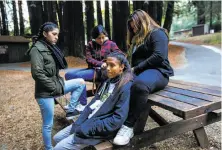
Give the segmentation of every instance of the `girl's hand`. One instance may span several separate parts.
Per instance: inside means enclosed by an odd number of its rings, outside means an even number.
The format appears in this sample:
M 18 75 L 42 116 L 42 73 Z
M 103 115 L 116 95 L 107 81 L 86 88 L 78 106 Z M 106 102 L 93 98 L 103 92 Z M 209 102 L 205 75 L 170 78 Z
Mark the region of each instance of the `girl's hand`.
M 102 67 L 103 69 L 107 67 L 107 65 L 108 64 L 104 63 L 101 65 L 101 69 Z
M 134 67 L 132 67 L 131 70 L 134 74 Z

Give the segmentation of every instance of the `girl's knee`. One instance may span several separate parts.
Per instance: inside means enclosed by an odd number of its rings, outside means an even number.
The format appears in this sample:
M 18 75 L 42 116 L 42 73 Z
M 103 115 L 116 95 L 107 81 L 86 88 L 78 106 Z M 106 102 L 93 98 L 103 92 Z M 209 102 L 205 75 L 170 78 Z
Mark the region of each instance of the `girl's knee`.
M 150 90 L 150 89 L 148 85 L 144 84 L 144 82 L 137 80 L 138 81 L 134 81 L 131 87 L 131 92 L 133 93 L 137 92 L 136 93 L 138 92 L 141 93 L 148 92 L 149 94 Z
M 82 79 L 79 79 L 80 84 L 86 85 L 84 84 L 86 84 L 84 79 L 80 78 Z

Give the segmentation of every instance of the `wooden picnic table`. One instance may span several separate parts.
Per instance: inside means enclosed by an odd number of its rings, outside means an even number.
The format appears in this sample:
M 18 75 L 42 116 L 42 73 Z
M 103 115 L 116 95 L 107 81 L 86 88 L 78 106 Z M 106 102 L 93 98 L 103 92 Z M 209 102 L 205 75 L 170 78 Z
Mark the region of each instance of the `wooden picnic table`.
M 205 126 L 210 124 L 221 120 L 221 87 L 211 86 L 200 84 L 194 83 L 175 80 L 170 80 L 168 86 L 164 89 L 148 96 L 148 103 L 162 108 L 172 112 L 175 115 L 181 118 L 181 120 L 174 122 L 168 123 L 163 117 L 158 114 L 158 112 L 152 109 L 149 114 L 152 119 L 157 122 L 160 126 L 150 130 L 144 131 L 144 127 L 145 127 L 148 116 L 148 112 L 145 110 L 141 115 L 134 129 L 135 135 L 131 140 L 129 145 L 125 146 L 114 146 L 110 143 L 108 141 L 97 145 L 94 147 L 98 150 L 104 150 L 119 149 L 123 150 L 132 149 L 137 149 L 148 146 L 152 144 L 172 137 L 176 135 L 190 131 L 193 131 L 195 137 L 197 142 L 200 147 L 205 148 L 209 147 L 209 143 L 204 127 Z
M 99 144 L 94 147 L 94 149 L 99 150 L 107 150 L 118 149 L 120 150 L 137 149 L 148 146 L 152 144 L 172 137 L 189 131 L 193 131 L 195 137 L 198 144 L 201 148 L 208 148 L 209 144 L 207 136 L 205 131 L 204 126 L 214 123 L 221 120 L 221 87 L 211 86 L 202 84 L 187 82 L 176 80 L 170 80 L 167 87 L 162 90 L 149 95 L 148 98 L 148 103 L 154 106 L 160 107 L 171 112 L 175 115 L 181 118 L 181 120 L 174 122 L 169 123 L 165 120 L 163 116 L 159 115 L 158 110 L 156 112 L 152 107 L 149 113 L 146 109 L 142 113 L 135 126 L 134 129 L 135 136 L 131 140 L 129 145 L 123 146 L 117 146 L 113 145 L 108 141 Z M 158 127 L 145 131 L 144 130 L 148 117 L 149 116 L 160 125 Z M 88 96 L 92 96 L 91 92 L 92 91 L 88 90 Z

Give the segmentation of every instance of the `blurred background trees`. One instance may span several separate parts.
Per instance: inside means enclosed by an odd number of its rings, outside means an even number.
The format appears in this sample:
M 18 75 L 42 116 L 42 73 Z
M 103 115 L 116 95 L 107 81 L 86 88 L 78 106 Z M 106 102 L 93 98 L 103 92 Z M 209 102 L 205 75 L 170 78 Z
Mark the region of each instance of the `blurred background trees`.
M 128 16 L 136 9 L 141 9 L 145 11 L 161 26 L 167 29 L 172 38 L 174 31 L 189 29 L 196 25 L 203 24 L 209 24 L 210 29 L 214 29 L 215 32 L 221 31 L 221 1 L 145 1 L 107 1 L 103 0 L 83 1 L 46 1 L 6 0 L 0 0 L 0 35 L 9 35 L 14 36 L 21 35 L 29 38 L 33 35 L 37 34 L 40 26 L 45 22 L 50 21 L 56 23 L 60 28 L 60 39 L 58 45 L 65 51 L 66 56 L 71 55 L 69 56 L 83 57 L 84 53 L 84 48 L 90 38 L 91 31 L 94 26 L 98 24 L 103 24 L 109 34 L 109 38 L 116 42 L 119 47 L 124 51 L 127 51 L 126 40 L 127 25 L 126 24 Z

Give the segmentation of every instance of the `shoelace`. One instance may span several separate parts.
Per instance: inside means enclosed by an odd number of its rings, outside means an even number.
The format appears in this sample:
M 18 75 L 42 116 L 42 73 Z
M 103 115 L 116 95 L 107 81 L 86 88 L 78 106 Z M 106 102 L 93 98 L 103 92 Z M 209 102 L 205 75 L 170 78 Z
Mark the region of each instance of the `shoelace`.
M 131 136 L 131 134 L 132 134 L 126 126 L 123 126 L 123 128 L 121 128 L 119 132 L 118 131 L 117 135 L 124 136 Z

